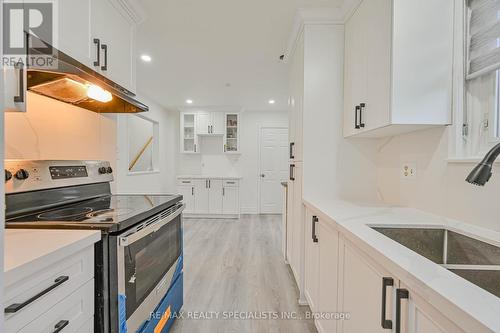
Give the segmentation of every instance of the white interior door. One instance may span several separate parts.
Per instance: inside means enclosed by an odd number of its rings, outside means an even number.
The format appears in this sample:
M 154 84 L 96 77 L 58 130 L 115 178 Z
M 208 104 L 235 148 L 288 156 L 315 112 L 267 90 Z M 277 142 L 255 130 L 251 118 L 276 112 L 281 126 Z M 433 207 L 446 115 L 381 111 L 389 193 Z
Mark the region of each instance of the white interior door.
M 260 145 L 260 213 L 265 214 L 277 214 L 281 213 L 282 203 L 281 186 L 280 182 L 288 180 L 288 128 L 261 128 Z

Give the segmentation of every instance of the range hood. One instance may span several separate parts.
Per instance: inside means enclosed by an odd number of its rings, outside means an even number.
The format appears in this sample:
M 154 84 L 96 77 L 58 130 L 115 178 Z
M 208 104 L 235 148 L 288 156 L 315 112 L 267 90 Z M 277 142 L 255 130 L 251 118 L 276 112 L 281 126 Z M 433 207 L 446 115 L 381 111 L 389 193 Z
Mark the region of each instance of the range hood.
M 27 90 L 45 96 L 99 113 L 135 113 L 149 111 L 148 106 L 136 100 L 134 94 L 111 80 L 36 37 L 30 34 L 26 34 L 28 48 L 27 48 L 26 71 Z

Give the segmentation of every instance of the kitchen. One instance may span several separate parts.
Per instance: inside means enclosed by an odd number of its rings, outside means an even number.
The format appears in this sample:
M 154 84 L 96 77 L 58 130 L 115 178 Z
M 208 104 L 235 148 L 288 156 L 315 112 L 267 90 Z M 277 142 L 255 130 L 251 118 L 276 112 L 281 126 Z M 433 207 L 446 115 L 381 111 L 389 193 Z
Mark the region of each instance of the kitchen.
M 4 270 L 0 277 L 0 296 L 5 307 L 0 332 L 421 332 L 500 332 L 500 259 L 500 230 L 493 202 L 499 195 L 496 160 L 500 139 L 499 2 L 495 0 L 301 0 L 251 1 L 58 0 L 26 1 L 2 0 L 2 103 L 4 148 L 0 155 L 5 171 L 5 186 L 0 196 L 6 212 L 0 227 Z

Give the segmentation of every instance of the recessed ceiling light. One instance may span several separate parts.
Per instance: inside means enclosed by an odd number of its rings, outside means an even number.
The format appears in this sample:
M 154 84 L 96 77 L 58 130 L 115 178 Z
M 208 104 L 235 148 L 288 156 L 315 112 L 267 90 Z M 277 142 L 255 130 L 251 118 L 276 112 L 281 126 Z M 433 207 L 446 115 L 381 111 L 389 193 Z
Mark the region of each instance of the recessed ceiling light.
M 270 104 L 275 104 L 275 100 L 272 100 L 272 99 L 267 102 Z
M 147 55 L 148 54 L 144 54 L 139 58 L 145 62 L 151 62 L 152 60 L 151 56 Z
M 187 99 L 186 102 L 188 104 L 192 104 L 193 102 L 193 100 L 189 99 Z

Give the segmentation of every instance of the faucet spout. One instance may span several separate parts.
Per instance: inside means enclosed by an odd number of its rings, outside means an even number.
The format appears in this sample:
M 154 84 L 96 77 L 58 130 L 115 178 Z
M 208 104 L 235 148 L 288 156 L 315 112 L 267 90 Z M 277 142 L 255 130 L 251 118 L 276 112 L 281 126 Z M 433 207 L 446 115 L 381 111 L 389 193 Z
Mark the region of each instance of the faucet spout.
M 466 179 L 466 181 L 472 184 L 480 186 L 484 186 L 490 179 L 492 175 L 492 170 L 493 164 L 496 159 L 500 154 L 500 144 L 495 145 L 485 156 L 481 162 L 472 170 Z

